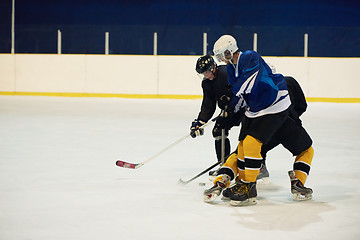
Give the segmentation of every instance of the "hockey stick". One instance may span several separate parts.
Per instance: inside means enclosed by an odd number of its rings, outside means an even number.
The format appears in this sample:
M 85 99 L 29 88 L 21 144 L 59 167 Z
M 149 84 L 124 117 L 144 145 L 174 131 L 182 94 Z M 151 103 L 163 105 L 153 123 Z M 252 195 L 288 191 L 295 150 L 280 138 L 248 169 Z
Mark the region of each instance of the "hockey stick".
M 224 164 L 225 160 L 225 129 L 222 129 L 221 142 L 221 164 Z M 225 109 L 221 111 L 221 115 L 224 116 L 225 116 L 226 106 Z
M 162 150 L 146 160 L 140 163 L 131 163 L 120 160 L 117 160 L 116 163 L 117 166 L 125 168 L 134 169 L 140 168 L 142 166 L 146 163 L 150 161 L 158 156 L 172 147 L 176 145 L 184 140 L 190 136 L 190 134 L 187 135 L 179 139 Z
M 173 143 L 169 145 L 151 157 L 140 163 L 130 163 L 125 161 L 119 160 L 116 161 L 116 165 L 120 167 L 132 169 L 137 169 L 144 165 L 146 163 L 152 160 L 164 152 L 181 142 L 186 139 L 191 135 L 189 134 L 187 134 L 187 135 L 179 139 Z M 206 123 L 202 126 L 202 128 L 208 125 L 212 122 L 214 122 L 217 120 L 217 116 L 210 121 Z
M 199 177 L 207 172 L 213 168 L 221 163 L 222 162 L 216 162 L 216 163 L 207 168 L 208 169 L 203 170 L 203 171 L 192 178 L 186 181 L 185 181 L 181 179 L 179 179 L 178 183 L 184 185 L 185 185 Z

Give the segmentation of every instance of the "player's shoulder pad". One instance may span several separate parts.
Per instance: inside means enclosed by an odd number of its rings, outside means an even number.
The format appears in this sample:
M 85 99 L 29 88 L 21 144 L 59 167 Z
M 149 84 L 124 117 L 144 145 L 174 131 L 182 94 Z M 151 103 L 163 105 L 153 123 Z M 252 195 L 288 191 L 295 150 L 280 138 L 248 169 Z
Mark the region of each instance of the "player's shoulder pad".
M 244 71 L 248 71 L 253 70 L 253 69 L 258 67 L 259 66 L 260 56 L 257 52 L 250 50 L 248 50 L 246 51 L 240 55 L 239 63 L 242 68 Z

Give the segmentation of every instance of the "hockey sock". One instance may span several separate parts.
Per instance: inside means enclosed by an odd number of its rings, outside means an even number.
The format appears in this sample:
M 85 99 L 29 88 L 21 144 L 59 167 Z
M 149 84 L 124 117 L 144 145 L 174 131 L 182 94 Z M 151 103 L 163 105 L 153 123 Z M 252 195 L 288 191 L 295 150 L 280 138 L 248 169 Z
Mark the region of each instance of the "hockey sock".
M 226 160 L 224 164 L 219 170 L 218 173 L 218 175 L 227 174 L 231 179 L 232 181 L 237 175 L 237 155 L 236 153 L 232 153 Z
M 244 154 L 245 166 L 245 176 L 244 180 L 250 182 L 256 182 L 260 169 L 262 160 L 261 152 L 262 142 L 249 135 L 247 135 L 244 140 L 243 143 Z
M 293 168 L 295 172 L 295 177 L 300 180 L 303 185 L 304 185 L 308 175 L 310 175 L 309 174 L 314 153 L 314 150 L 311 145 L 311 147 L 301 153 L 300 155 L 296 156 Z

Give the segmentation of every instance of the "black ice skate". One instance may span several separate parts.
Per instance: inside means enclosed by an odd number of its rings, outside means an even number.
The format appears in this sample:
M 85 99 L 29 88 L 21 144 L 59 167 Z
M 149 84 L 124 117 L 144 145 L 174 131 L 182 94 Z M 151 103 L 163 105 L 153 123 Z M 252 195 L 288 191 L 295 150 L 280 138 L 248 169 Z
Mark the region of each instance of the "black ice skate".
M 229 176 L 225 174 L 222 176 L 222 180 L 220 181 L 215 182 L 214 186 L 204 191 L 204 201 L 208 203 L 210 203 L 214 201 L 221 193 L 223 189 L 225 189 L 227 184 L 230 180 L 230 176 Z
M 223 195 L 222 200 L 230 200 L 230 197 L 233 196 L 242 185 L 243 184 L 239 181 L 236 181 L 235 183 L 231 185 L 223 191 Z
M 260 184 L 269 184 L 271 183 L 269 177 L 269 173 L 265 164 L 261 164 L 261 167 L 259 173 L 257 177 L 257 183 Z
M 298 180 L 295 176 L 295 172 L 292 170 L 288 172 L 291 182 L 291 192 L 293 195 L 293 200 L 297 201 L 301 201 L 308 200 L 312 199 L 312 195 L 313 191 L 311 188 L 307 188 L 302 184 L 300 180 Z
M 257 203 L 256 200 L 257 193 L 256 186 L 256 182 L 246 182 L 240 181 L 238 184 L 240 185 L 237 190 L 234 194 L 230 196 L 230 205 L 235 206 L 245 206 L 254 205 Z

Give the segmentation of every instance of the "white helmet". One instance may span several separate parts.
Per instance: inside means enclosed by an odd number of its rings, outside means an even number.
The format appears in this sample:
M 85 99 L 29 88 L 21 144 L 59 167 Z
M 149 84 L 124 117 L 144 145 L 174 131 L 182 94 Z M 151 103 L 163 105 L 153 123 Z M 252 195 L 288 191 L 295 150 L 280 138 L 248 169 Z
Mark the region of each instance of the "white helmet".
M 223 35 L 215 42 L 213 50 L 215 57 L 220 61 L 231 61 L 234 52 L 235 53 L 238 49 L 237 44 L 235 38 L 230 35 Z

